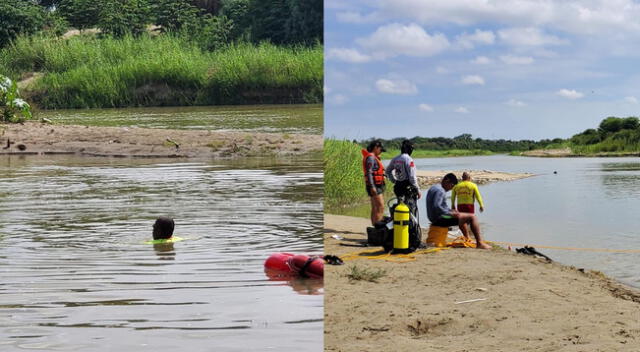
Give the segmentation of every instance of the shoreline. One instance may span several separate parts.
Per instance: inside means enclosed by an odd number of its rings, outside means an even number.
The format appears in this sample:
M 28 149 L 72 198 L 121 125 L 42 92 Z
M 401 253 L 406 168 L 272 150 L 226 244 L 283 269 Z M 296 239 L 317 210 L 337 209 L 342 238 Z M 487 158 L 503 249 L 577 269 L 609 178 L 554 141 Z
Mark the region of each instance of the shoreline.
M 439 351 L 445 350 L 476 351 L 592 351 L 600 350 L 640 351 L 640 290 L 626 286 L 596 271 L 582 270 L 505 250 L 448 249 L 433 253 L 417 254 L 414 261 L 402 263 L 356 257 L 341 266 L 327 266 L 325 273 L 325 351 L 406 350 Z M 358 251 L 376 249 L 341 246 L 341 242 L 351 244 L 366 239 L 365 229 L 369 224 L 368 219 L 325 214 L 325 253 L 339 256 Z M 377 282 L 350 280 L 346 277 L 353 266 L 387 271 Z M 341 241 L 334 239 L 332 235 L 344 237 Z
M 269 156 L 294 156 L 322 151 L 322 135 L 310 135 L 274 133 L 224 132 L 205 130 L 182 130 L 129 127 L 110 127 L 46 124 L 35 122 L 26 122 L 22 124 L 0 124 L 0 155 L 75 155 L 109 157 L 172 158 L 196 158 L 229 159 L 246 157 Z M 7 149 L 7 140 L 12 142 Z M 24 146 L 24 150 L 18 149 L 20 145 Z

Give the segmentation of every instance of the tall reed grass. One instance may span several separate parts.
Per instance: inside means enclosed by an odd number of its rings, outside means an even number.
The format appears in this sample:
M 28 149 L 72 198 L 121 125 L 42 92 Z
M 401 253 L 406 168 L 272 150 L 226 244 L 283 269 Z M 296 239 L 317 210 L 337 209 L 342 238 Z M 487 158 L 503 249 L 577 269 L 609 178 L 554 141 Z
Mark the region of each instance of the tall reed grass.
M 83 108 L 141 106 L 277 103 L 314 103 L 322 101 L 323 60 L 322 46 L 292 48 L 280 47 L 269 44 L 237 44 L 212 52 L 204 52 L 196 44 L 181 36 L 165 35 L 156 36 L 144 35 L 136 38 L 130 36 L 120 39 L 79 36 L 67 39 L 38 36 L 18 38 L 11 46 L 0 51 L 0 72 L 5 72 L 13 78 L 18 78 L 26 72 L 43 72 L 44 76 L 27 89 L 26 94 L 42 108 Z
M 362 167 L 362 161 L 361 146 L 345 140 L 325 139 L 324 144 L 324 174 L 325 204 L 327 207 L 331 207 L 352 205 L 366 199 L 367 195 L 365 189 Z

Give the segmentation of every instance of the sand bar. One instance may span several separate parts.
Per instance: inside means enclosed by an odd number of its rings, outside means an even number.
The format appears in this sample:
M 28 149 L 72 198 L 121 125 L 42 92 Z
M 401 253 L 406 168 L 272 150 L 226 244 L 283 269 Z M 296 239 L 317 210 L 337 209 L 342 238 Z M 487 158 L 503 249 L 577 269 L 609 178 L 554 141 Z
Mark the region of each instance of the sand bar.
M 440 182 L 443 176 L 448 173 L 451 172 L 455 174 L 460 178 L 463 172 L 468 172 L 471 174 L 473 182 L 477 184 L 484 184 L 502 181 L 512 181 L 529 177 L 536 176 L 531 173 L 511 173 L 487 170 L 418 170 L 417 175 L 420 186 L 424 188 L 430 185 Z
M 226 132 L 203 130 L 184 130 L 154 129 L 130 127 L 103 127 L 68 125 L 55 125 L 36 122 L 28 122 L 24 124 L 0 124 L 0 155 L 7 154 L 76 154 L 93 156 L 140 157 L 185 157 L 230 158 L 253 156 L 274 156 L 297 155 L 322 150 L 322 135 L 309 135 L 266 133 Z M 10 148 L 3 149 L 7 145 L 7 138 L 11 141 Z M 23 145 L 26 149 L 20 150 L 18 145 Z
M 622 285 L 596 272 L 585 271 L 504 250 L 449 249 L 434 253 L 416 255 L 416 261 L 398 263 L 363 258 L 352 260 L 341 266 L 325 266 L 325 351 L 582 351 L 640 351 L 640 292 Z M 340 243 L 354 244 L 365 239 L 366 219 L 325 214 L 325 253 L 339 255 L 368 249 L 340 245 Z M 387 274 L 376 282 L 350 281 L 346 276 L 353 265 L 386 270 Z M 335 240 L 332 235 L 342 236 L 343 240 Z

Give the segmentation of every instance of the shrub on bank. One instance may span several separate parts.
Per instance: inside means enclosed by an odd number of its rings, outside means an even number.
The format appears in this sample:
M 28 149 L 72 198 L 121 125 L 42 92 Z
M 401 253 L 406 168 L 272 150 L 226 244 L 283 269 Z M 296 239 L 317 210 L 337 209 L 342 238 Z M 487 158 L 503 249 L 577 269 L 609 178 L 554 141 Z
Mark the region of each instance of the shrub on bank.
M 330 207 L 351 205 L 365 199 L 367 195 L 365 190 L 362 166 L 362 161 L 361 146 L 346 140 L 325 139 L 324 144 L 324 174 L 325 204 Z

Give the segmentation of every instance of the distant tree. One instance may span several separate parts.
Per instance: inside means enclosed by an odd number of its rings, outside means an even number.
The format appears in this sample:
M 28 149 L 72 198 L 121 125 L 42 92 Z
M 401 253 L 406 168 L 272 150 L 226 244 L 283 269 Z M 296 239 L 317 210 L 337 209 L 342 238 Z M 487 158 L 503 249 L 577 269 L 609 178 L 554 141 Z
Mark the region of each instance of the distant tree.
M 233 26 L 229 34 L 229 40 L 235 40 L 241 39 L 246 40 L 250 40 L 251 26 L 252 19 L 249 15 L 250 0 L 229 0 L 223 2 L 220 14 L 228 18 L 232 22 Z
M 57 5 L 56 12 L 66 19 L 71 26 L 80 30 L 96 27 L 100 19 L 101 13 L 101 3 L 93 0 L 60 0 Z
M 233 28 L 233 23 L 225 16 L 212 16 L 208 14 L 199 19 L 199 24 L 195 27 L 190 29 L 190 35 L 199 45 L 203 50 L 212 51 L 221 48 L 230 42 L 230 33 Z
M 251 0 L 249 10 L 249 15 L 253 20 L 251 32 L 251 37 L 254 42 L 264 41 L 266 40 L 276 44 L 285 44 L 288 32 L 287 28 L 288 20 L 291 16 L 291 11 L 288 0 L 275 0 L 269 1 L 255 0 Z
M 613 117 L 608 117 L 603 120 L 600 124 L 599 126 L 599 130 L 604 133 L 611 133 L 616 132 L 622 129 L 623 124 L 623 120 L 621 118 L 615 117 L 611 116 Z
M 127 34 L 138 35 L 146 30 L 146 25 L 150 22 L 151 10 L 150 3 L 146 0 L 104 0 L 102 4 L 98 26 L 104 34 L 111 35 L 115 37 L 121 37 Z
M 289 0 L 289 6 L 291 14 L 287 24 L 286 42 L 292 44 L 301 44 L 312 45 L 318 42 L 323 43 L 323 0 Z
M 222 5 L 220 0 L 191 0 L 190 3 L 194 6 L 203 10 L 205 10 L 203 11 L 212 15 L 217 15 L 219 12 Z
M 638 118 L 636 117 L 628 117 L 622 120 L 622 129 L 630 129 L 628 130 L 638 129 L 640 126 L 640 122 Z
M 29 35 L 41 30 L 45 19 L 45 10 L 40 6 L 30 1 L 18 0 L 0 0 L 0 48 L 4 47 L 19 35 Z
M 196 26 L 199 20 L 198 17 L 201 14 L 202 10 L 191 4 L 191 2 L 187 0 L 157 0 L 152 6 L 156 24 L 162 27 L 162 31 L 178 31 L 187 26 Z

